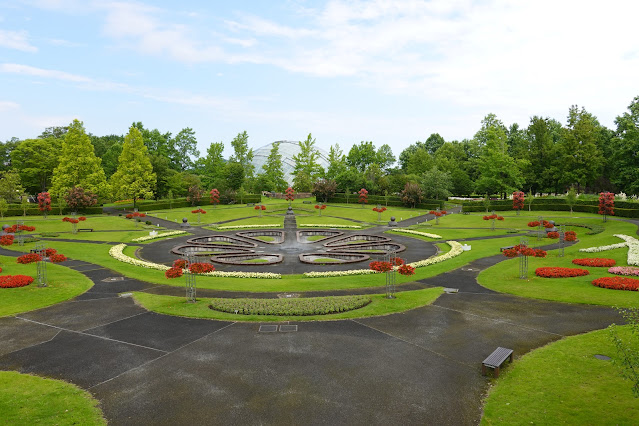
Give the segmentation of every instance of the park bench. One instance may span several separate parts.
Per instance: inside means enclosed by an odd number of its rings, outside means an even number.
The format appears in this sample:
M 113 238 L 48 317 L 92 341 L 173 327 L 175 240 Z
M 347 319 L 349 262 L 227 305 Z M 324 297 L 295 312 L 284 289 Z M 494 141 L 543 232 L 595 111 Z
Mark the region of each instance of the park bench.
M 303 204 L 312 204 L 311 201 L 307 200 L 305 200 L 304 199 Z
M 505 246 L 507 247 L 502 247 L 500 248 L 500 252 L 504 252 L 502 251 L 512 249 L 515 247 L 513 246 Z
M 513 350 L 507 348 L 499 347 L 488 356 L 482 363 L 482 374 L 486 376 L 486 367 L 493 368 L 495 379 L 499 376 L 500 367 L 503 362 L 508 358 L 511 363 L 513 359 Z
M 78 232 L 93 232 L 93 228 L 80 228 L 79 227 Z
M 247 203 L 247 207 L 251 207 L 255 206 L 255 203 Z

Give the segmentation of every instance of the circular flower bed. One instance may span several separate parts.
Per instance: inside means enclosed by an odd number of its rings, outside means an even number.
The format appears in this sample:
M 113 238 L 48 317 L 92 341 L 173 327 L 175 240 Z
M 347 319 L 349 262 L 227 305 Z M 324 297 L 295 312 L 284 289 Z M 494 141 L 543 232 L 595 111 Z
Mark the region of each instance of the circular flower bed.
M 33 277 L 28 276 L 24 275 L 8 275 L 4 276 L 0 276 L 0 288 L 14 288 L 26 286 L 30 284 L 34 281 Z
M 589 271 L 584 269 L 576 268 L 554 267 L 540 267 L 535 270 L 535 274 L 540 277 L 547 278 L 564 278 L 582 276 L 588 275 Z
M 613 274 L 620 275 L 630 275 L 639 276 L 639 268 L 637 267 L 615 267 L 608 268 L 608 272 Z
M 593 280 L 592 283 L 594 285 L 603 288 L 619 290 L 639 291 L 639 281 L 638 279 L 623 277 L 603 277 Z
M 49 256 L 49 260 L 53 263 L 60 263 L 68 260 L 66 256 L 62 254 L 61 254 L 56 253 Z
M 614 259 L 604 258 L 583 258 L 579 259 L 573 259 L 571 263 L 582 266 L 595 267 L 611 267 L 616 265 L 616 261 Z
M 37 262 L 42 260 L 42 256 L 36 253 L 29 253 L 18 257 L 17 259 L 17 263 L 22 264 L 27 264 Z

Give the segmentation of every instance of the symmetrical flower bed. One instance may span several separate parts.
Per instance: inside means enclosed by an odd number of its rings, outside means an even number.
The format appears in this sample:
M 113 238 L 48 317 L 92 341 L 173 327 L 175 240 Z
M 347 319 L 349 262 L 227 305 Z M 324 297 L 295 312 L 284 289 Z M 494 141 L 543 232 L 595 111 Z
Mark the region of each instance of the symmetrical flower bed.
M 639 281 L 638 279 L 623 277 L 602 277 L 592 281 L 592 285 L 600 287 L 610 289 L 620 290 L 639 291 Z
M 627 264 L 639 266 L 639 240 L 633 237 L 627 235 L 621 234 L 614 234 L 614 236 L 622 239 L 626 242 L 616 244 L 603 246 L 580 249 L 581 252 L 598 252 L 620 248 L 624 247 L 628 247 Z
M 616 261 L 614 259 L 602 258 L 581 258 L 572 260 L 572 263 L 578 265 L 582 266 L 595 267 L 611 267 L 616 265 Z
M 637 267 L 619 267 L 615 266 L 608 269 L 608 272 L 613 274 L 620 275 L 624 275 L 639 276 L 639 268 Z
M 188 233 L 186 231 L 178 230 L 175 231 L 173 231 L 161 233 L 154 235 L 145 236 L 136 238 L 131 241 L 135 242 L 142 242 L 165 237 L 179 235 Z
M 30 284 L 34 281 L 34 278 L 29 276 L 23 275 L 8 275 L 4 276 L 0 276 L 0 288 L 14 288 L 26 286 Z
M 588 275 L 589 271 L 584 269 L 576 268 L 552 267 L 540 267 L 535 270 L 535 274 L 540 277 L 547 278 L 562 278 L 582 276 Z
M 409 229 L 397 228 L 398 229 L 393 229 L 393 232 L 407 233 L 426 237 L 435 239 L 439 239 L 443 238 L 440 235 L 422 232 Z
M 338 296 L 311 298 L 285 299 L 212 299 L 209 306 L 210 309 L 223 312 L 246 315 L 269 315 L 292 316 L 323 315 L 349 311 L 363 307 L 371 302 L 370 296 Z

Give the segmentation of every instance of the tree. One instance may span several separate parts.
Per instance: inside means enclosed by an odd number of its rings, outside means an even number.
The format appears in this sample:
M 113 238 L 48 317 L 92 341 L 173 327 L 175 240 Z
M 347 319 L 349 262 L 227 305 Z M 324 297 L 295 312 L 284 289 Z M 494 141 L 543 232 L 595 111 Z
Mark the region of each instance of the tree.
M 432 168 L 434 165 L 434 161 L 432 155 L 425 149 L 418 149 L 409 157 L 407 162 L 406 169 L 406 174 L 412 174 L 421 175 Z
M 89 191 L 85 190 L 81 187 L 74 186 L 67 191 L 65 198 L 66 203 L 71 210 L 75 212 L 79 209 L 94 206 L 97 202 L 97 195 Z
M 46 218 L 47 214 L 47 212 L 51 211 L 51 198 L 49 193 L 47 192 L 43 192 L 38 194 L 37 198 L 39 209 L 39 210 L 43 212 L 44 217 Z
M 575 204 L 577 197 L 577 193 L 574 187 L 570 187 L 570 188 L 566 195 L 566 203 L 570 208 L 570 212 L 572 215 L 573 211 L 573 207 Z
M 609 327 L 610 337 L 617 350 L 618 358 L 614 359 L 614 363 L 621 368 L 622 377 L 628 379 L 632 385 L 632 391 L 635 397 L 639 399 L 639 308 L 635 307 L 632 307 L 619 310 L 628 326 L 629 330 L 628 338 L 624 339 L 619 335 L 617 325 L 614 324 Z
M 157 181 L 148 153 L 148 149 L 144 144 L 141 132 L 136 127 L 131 127 L 124 140 L 123 149 L 118 161 L 118 169 L 112 176 L 110 182 L 115 196 L 119 199 L 133 199 L 133 204 L 135 209 L 137 199 L 142 198 L 152 198 L 153 194 L 153 189 L 156 185 Z
M 225 175 L 226 181 L 228 188 L 236 192 L 244 183 L 245 171 L 244 167 L 238 162 L 228 162 L 225 167 Z
M 329 198 L 333 197 L 337 189 L 337 185 L 334 180 L 326 179 L 320 179 L 315 182 L 313 189 L 313 195 L 323 200 L 323 202 L 327 202 Z
M 194 206 L 201 201 L 203 194 L 203 190 L 197 185 L 191 185 L 188 189 L 187 201 L 191 203 L 191 206 Z
M 45 139 L 48 138 L 52 138 L 63 139 L 69 131 L 69 126 L 55 126 L 53 127 L 48 127 L 37 137 Z
M 177 151 L 172 141 L 170 132 L 162 134 L 158 129 L 150 130 L 145 128 L 141 122 L 132 123 L 132 126 L 137 128 L 142 134 L 144 142 L 151 154 L 167 158 L 172 169 L 177 170 L 177 165 L 171 161 L 177 157 Z
M 315 139 L 313 139 L 310 132 L 306 140 L 299 143 L 300 151 L 297 155 L 293 156 L 293 159 L 295 164 L 293 174 L 294 188 L 299 192 L 311 192 L 313 184 L 321 174 L 322 169 L 318 162 L 319 154 L 315 147 Z
M 353 188 L 360 187 L 364 184 L 364 180 L 360 173 L 354 168 L 348 168 L 341 173 L 337 176 L 336 181 L 338 186 L 338 190 L 348 192 L 348 188 Z
M 191 157 L 197 157 L 201 154 L 197 149 L 197 141 L 193 129 L 187 127 L 183 129 L 177 134 L 173 140 L 174 151 L 171 160 L 177 170 L 184 171 L 193 168 L 194 164 Z
M 423 142 L 417 141 L 405 149 L 400 153 L 399 158 L 400 168 L 403 170 L 407 170 L 408 162 L 411 156 L 419 149 L 423 149 L 427 151 L 426 146 Z
M 21 181 L 27 192 L 32 193 L 36 193 L 45 190 L 50 184 L 53 172 L 57 164 L 61 146 L 61 140 L 54 138 L 47 138 L 45 139 L 27 139 L 21 142 L 11 153 L 11 163 L 20 175 Z
M 616 130 L 611 144 L 613 147 L 613 156 L 610 164 L 613 171 L 613 182 L 617 185 L 625 192 L 631 194 L 639 194 L 639 158 L 637 154 L 639 151 L 639 96 L 636 96 L 628 107 L 628 111 L 615 118 Z
M 123 149 L 123 142 L 118 142 L 110 146 L 105 153 L 101 156 L 102 160 L 102 166 L 104 170 L 107 179 L 111 177 L 117 170 L 118 166 L 118 161 Z
M 377 150 L 376 157 L 376 163 L 378 164 L 379 168 L 386 171 L 392 167 L 395 162 L 395 158 L 392 152 L 391 148 L 388 144 L 384 144 Z
M 422 191 L 424 197 L 432 199 L 447 199 L 453 186 L 451 177 L 449 172 L 441 171 L 435 165 L 432 168 L 423 175 L 421 187 Z
M 328 167 L 326 171 L 326 179 L 335 179 L 342 173 L 347 169 L 345 158 L 342 151 L 339 146 L 339 144 L 334 144 L 336 145 L 330 147 L 329 151 L 328 162 Z
M 253 157 L 253 150 L 248 148 L 248 133 L 245 131 L 239 134 L 231 141 L 231 145 L 233 146 L 234 152 L 229 161 L 238 163 L 244 168 L 244 177 L 251 179 L 254 173 L 254 167 L 252 163 Z
M 0 172 L 0 198 L 7 200 L 9 202 L 16 200 L 25 192 L 20 182 L 20 177 L 18 173 L 13 170 L 9 170 L 11 171 Z
M 516 191 L 512 193 L 513 199 L 513 209 L 517 210 L 517 215 L 519 215 L 521 210 L 524 208 L 525 199 L 525 195 L 524 192 L 520 191 Z
M 526 183 L 526 187 L 536 192 L 545 190 L 556 189 L 555 176 L 562 174 L 557 169 L 562 167 L 557 161 L 557 143 L 561 128 L 561 124 L 555 120 L 534 116 L 530 120 L 526 133 L 527 143 L 527 148 L 515 153 L 515 158 L 526 158 L 529 162 L 527 166 L 523 168 L 522 172 Z
M 106 180 L 104 170 L 102 169 L 100 159 L 95 156 L 94 150 L 89 137 L 85 132 L 82 122 L 74 120 L 71 124 L 62 144 L 58 165 L 54 170 L 51 191 L 55 194 L 65 192 L 76 186 L 84 188 L 85 190 L 103 197 L 107 196 L 109 189 Z
M 8 204 L 6 199 L 2 198 L 0 198 L 0 217 L 2 217 L 2 219 L 8 210 Z
M 288 186 L 287 182 L 284 179 L 284 175 L 282 165 L 282 157 L 279 151 L 279 144 L 275 143 L 272 147 L 266 162 L 263 167 L 265 178 L 273 184 L 274 188 L 277 192 L 283 192 Z
M 434 154 L 440 147 L 444 145 L 445 141 L 444 138 L 437 133 L 432 133 L 427 139 L 424 143 L 424 147 L 430 154 Z
M 401 197 L 403 205 L 409 206 L 413 208 L 419 203 L 423 200 L 422 189 L 415 183 L 411 183 L 409 182 L 405 184 L 404 190 L 401 193 Z
M 13 150 L 17 148 L 22 141 L 15 137 L 10 140 L 4 143 L 0 143 L 0 171 L 6 171 L 12 169 L 12 161 L 11 154 Z
M 201 172 L 205 175 L 205 183 L 217 185 L 219 180 L 223 179 L 224 173 L 225 161 L 223 157 L 224 146 L 223 142 L 218 142 L 216 143 L 211 143 L 207 151 L 207 155 L 202 161 L 202 168 Z
M 358 145 L 353 145 L 350 150 L 346 158 L 347 166 L 355 168 L 361 172 L 365 171 L 369 165 L 377 161 L 378 157 L 374 144 L 370 141 L 363 141 Z

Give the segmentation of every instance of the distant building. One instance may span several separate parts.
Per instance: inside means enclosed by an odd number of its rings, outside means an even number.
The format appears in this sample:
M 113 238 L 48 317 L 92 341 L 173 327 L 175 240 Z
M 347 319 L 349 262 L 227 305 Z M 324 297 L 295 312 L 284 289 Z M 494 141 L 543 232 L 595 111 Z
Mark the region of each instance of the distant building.
M 298 141 L 275 141 L 254 151 L 254 155 L 252 163 L 255 168 L 255 175 L 260 174 L 264 172 L 263 167 L 266 163 L 274 144 L 279 144 L 279 153 L 282 158 L 282 167 L 284 175 L 284 179 L 289 183 L 289 185 L 293 183 L 293 174 L 295 163 L 293 157 L 300 153 L 301 149 Z M 325 171 L 328 167 L 328 153 L 321 148 L 315 147 L 319 154 L 318 163 Z

